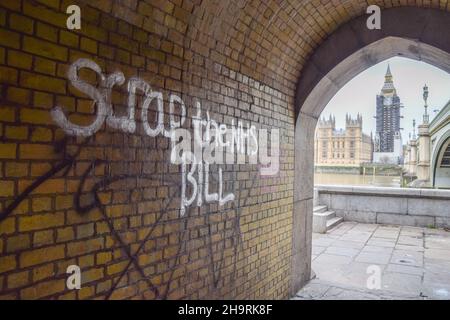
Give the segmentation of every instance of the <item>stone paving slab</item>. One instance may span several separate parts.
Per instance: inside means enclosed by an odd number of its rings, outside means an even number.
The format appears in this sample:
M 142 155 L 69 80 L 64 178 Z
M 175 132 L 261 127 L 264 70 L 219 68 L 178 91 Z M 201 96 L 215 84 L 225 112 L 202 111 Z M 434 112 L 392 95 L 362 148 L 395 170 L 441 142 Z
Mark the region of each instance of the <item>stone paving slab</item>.
M 314 279 L 298 292 L 291 300 L 424 300 L 424 297 L 408 294 L 404 294 L 383 290 L 375 290 L 363 289 L 346 285 L 337 284 L 317 279 Z
M 381 253 L 369 252 L 361 252 L 355 259 L 356 262 L 362 262 L 375 264 L 380 265 L 385 265 L 388 263 L 391 256 L 390 254 Z
M 313 255 L 312 268 L 318 277 L 296 297 L 301 300 L 309 297 L 313 299 L 395 299 L 405 297 L 409 299 L 450 299 L 450 232 L 445 230 L 414 227 L 390 226 L 385 225 L 344 222 L 325 234 L 313 234 Z M 373 267 L 380 271 L 381 287 L 382 292 L 367 289 L 368 278 L 373 274 Z
M 356 257 L 354 256 L 358 255 L 359 251 L 358 249 L 343 247 L 331 246 L 327 248 L 326 247 L 325 253 L 335 255 L 340 255 L 350 257 Z

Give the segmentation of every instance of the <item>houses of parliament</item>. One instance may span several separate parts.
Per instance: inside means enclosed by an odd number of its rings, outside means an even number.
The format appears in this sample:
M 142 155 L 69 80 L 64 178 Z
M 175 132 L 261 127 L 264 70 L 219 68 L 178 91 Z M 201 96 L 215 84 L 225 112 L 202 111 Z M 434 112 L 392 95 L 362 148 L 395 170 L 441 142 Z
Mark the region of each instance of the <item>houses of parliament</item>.
M 335 126 L 335 117 L 331 115 L 328 119 L 320 119 L 317 127 L 315 141 L 315 160 L 316 170 L 324 169 L 328 167 L 359 168 L 362 164 L 367 163 L 402 164 L 403 158 L 403 149 L 400 131 L 400 112 L 401 104 L 393 82 L 393 78 L 389 65 L 385 75 L 384 85 L 376 98 L 376 129 L 375 138 L 363 133 L 363 124 L 362 117 L 359 113 L 354 119 L 351 115 L 346 114 L 346 124 L 345 129 L 337 130 Z
M 346 125 L 345 129 L 336 130 L 335 121 L 335 117 L 330 115 L 328 119 L 320 119 L 318 125 L 316 132 L 315 143 L 315 163 L 318 170 L 322 169 L 326 170 L 327 167 L 342 167 L 346 169 L 357 167 L 364 163 L 370 163 L 373 159 L 373 138 L 363 132 L 363 124 L 362 117 L 359 113 L 355 119 L 346 114 Z

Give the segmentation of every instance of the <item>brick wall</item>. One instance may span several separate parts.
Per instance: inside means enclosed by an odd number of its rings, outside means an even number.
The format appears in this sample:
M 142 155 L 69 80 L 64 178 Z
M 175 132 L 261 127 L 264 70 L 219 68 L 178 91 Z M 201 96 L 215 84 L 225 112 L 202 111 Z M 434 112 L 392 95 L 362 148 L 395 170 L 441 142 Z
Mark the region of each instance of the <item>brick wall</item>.
M 131 0 L 34 0 L 1 0 L 0 5 L 0 269 L 0 299 L 23 299 L 51 298 L 66 299 L 263 298 L 286 298 L 289 294 L 291 267 L 294 152 L 294 103 L 295 85 L 307 58 L 318 45 L 341 24 L 365 11 L 366 1 L 307 1 Z M 115 113 L 125 115 L 129 78 L 138 77 L 163 94 L 167 120 L 169 94 L 179 95 L 186 104 L 186 126 L 192 130 L 196 101 L 201 102 L 203 116 L 208 112 L 216 121 L 230 125 L 233 119 L 239 119 L 258 128 L 280 130 L 280 170 L 275 176 L 261 177 L 258 165 L 240 164 L 223 166 L 224 189 L 235 194 L 235 200 L 222 206 L 213 202 L 187 208 L 186 214 L 180 215 L 180 165 L 171 164 L 169 140 L 161 135 L 152 137 L 145 133 L 139 118 L 134 133 L 104 125 L 87 137 L 69 135 L 56 123 L 50 111 L 59 105 L 72 122 L 87 127 L 96 119 L 97 111 L 92 98 L 76 89 L 68 79 L 70 68 L 80 57 L 95 62 L 105 76 L 119 71 L 124 74 L 124 83 L 113 87 L 111 98 Z M 73 31 L 66 28 L 66 9 L 71 3 L 81 6 L 82 29 Z M 82 290 L 66 289 L 67 267 L 74 264 L 80 266 L 82 273 Z M 79 70 L 79 77 L 97 87 L 101 84 L 99 75 L 86 69 Z M 431 5 L 446 9 L 446 1 L 431 1 Z M 150 111 L 149 120 L 155 121 L 156 115 Z M 396 5 L 406 5 L 408 1 L 397 1 Z M 216 179 L 218 168 L 210 170 Z

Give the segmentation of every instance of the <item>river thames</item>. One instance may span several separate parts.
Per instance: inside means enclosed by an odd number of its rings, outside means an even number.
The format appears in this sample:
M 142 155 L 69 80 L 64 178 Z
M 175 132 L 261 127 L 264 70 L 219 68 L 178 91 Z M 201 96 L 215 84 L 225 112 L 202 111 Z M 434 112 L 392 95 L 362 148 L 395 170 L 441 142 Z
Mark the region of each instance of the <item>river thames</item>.
M 354 174 L 346 174 L 324 173 L 315 173 L 314 178 L 314 185 L 344 185 L 365 186 L 388 187 L 401 187 L 401 180 L 400 176 L 378 176 L 366 175 L 366 176 Z

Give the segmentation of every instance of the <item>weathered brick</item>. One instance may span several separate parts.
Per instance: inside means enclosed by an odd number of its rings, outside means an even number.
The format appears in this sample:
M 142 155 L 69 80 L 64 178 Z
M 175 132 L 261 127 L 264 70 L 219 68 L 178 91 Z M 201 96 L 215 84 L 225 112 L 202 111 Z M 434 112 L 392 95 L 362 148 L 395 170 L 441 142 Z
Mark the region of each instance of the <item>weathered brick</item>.
M 83 268 L 89 268 L 94 266 L 95 264 L 95 255 L 93 254 L 89 254 L 79 257 L 78 258 L 78 264 Z
M 66 91 L 66 85 L 65 87 L 66 82 L 64 80 L 53 77 L 37 74 L 26 72 L 21 72 L 20 79 L 20 85 L 24 87 L 39 90 L 55 93 L 60 93 L 64 94 Z
M 69 31 L 71 30 L 65 31 L 67 30 L 61 30 L 60 33 L 60 43 L 66 46 L 77 48 L 79 44 L 79 36 L 73 32 Z
M 3 234 L 11 234 L 15 232 L 16 228 L 15 217 L 8 217 L 1 221 L 0 222 L 0 233 Z
M 7 96 L 7 98 L 9 101 L 24 105 L 28 104 L 30 100 L 31 95 L 30 91 L 25 89 L 14 87 L 8 87 Z
M 96 287 L 96 292 L 97 294 L 102 293 L 108 291 L 111 287 L 112 285 L 111 280 L 106 280 L 108 281 L 99 282 Z
M 38 231 L 34 233 L 33 238 L 33 243 L 34 247 L 37 247 L 45 245 L 49 245 L 54 243 L 54 231 L 52 230 L 48 230 L 44 231 Z
M 37 177 L 41 176 L 46 173 L 51 169 L 51 165 L 49 163 L 45 163 L 40 162 L 36 163 L 31 163 L 31 172 L 30 176 L 33 177 Z
M 77 299 L 77 295 L 75 290 L 73 290 L 69 292 L 58 296 L 57 299 L 58 300 L 75 300 Z
M 14 255 L 10 255 L 6 256 L 0 256 L 0 273 L 6 272 L 12 270 L 16 268 L 16 256 Z
M 57 159 L 58 155 L 55 153 L 54 146 L 50 145 L 40 144 L 21 144 L 19 148 L 19 157 L 22 159 Z
M 67 248 L 68 252 L 68 256 L 71 257 L 81 255 L 88 253 L 93 252 L 100 250 L 104 247 L 104 239 L 102 238 L 94 238 L 96 239 L 92 239 L 81 241 L 68 243 Z
M 24 231 L 38 230 L 50 228 L 60 226 L 64 224 L 64 212 L 56 212 L 58 213 L 35 214 L 28 216 L 21 216 L 19 219 L 19 231 L 23 232 Z
M 28 138 L 28 127 L 24 126 L 6 126 L 5 131 L 5 136 L 9 139 L 16 140 L 14 139 L 20 140 L 24 140 Z
M 57 229 L 57 242 L 64 242 L 69 241 L 74 239 L 74 234 L 75 234 L 72 227 L 65 227 L 67 228 Z
M 23 50 L 30 53 L 40 56 L 43 56 L 48 58 L 62 61 L 66 61 L 68 56 L 68 49 L 47 41 L 25 36 L 23 42 Z
M 53 246 L 37 249 L 31 251 L 27 251 L 20 254 L 20 267 L 22 268 L 36 265 L 41 264 L 52 261 L 58 260 L 64 258 L 64 245 L 60 245 L 56 246 Z
M 18 51 L 14 50 L 8 50 L 8 65 L 12 67 L 17 67 L 17 68 L 30 70 L 32 65 L 32 55 Z
M 0 159 L 15 159 L 16 157 L 17 144 L 7 143 L 3 143 L 1 144 L 0 153 Z
M 123 271 L 128 264 L 128 261 L 120 261 L 122 262 L 115 263 L 108 266 L 107 267 L 107 273 L 108 275 L 112 275 L 117 274 Z
M 31 244 L 30 238 L 29 235 L 25 234 L 18 234 L 20 235 L 9 237 L 7 240 L 7 244 L 6 248 L 8 253 L 13 253 L 21 250 L 30 248 Z
M 23 12 L 27 15 L 32 17 L 38 20 L 46 22 L 60 28 L 66 26 L 66 21 L 67 17 L 64 13 L 56 12 L 53 10 L 39 5 L 35 5 L 28 1 L 24 1 L 23 6 Z
M 30 299 L 37 299 L 52 295 L 61 292 L 65 289 L 65 278 L 60 280 L 54 280 L 37 284 L 31 287 L 20 290 L 20 295 L 21 299 L 29 300 Z
M 52 141 L 53 137 L 53 135 L 52 130 L 44 127 L 35 127 L 37 128 L 33 128 L 31 135 L 31 141 L 34 142 L 48 142 Z
M 28 176 L 28 163 L 14 162 L 6 162 L 5 165 L 5 171 L 6 177 L 24 177 Z
M 58 36 L 58 29 L 47 24 L 42 23 L 38 22 L 36 27 L 37 31 L 36 32 L 37 36 L 46 40 L 53 42 L 57 42 Z
M 54 107 L 53 101 L 53 97 L 51 94 L 43 92 L 36 91 L 35 93 L 34 91 L 33 104 L 36 107 L 41 107 L 49 109 Z
M 14 13 L 12 13 L 9 18 L 9 24 L 12 29 L 25 33 L 30 34 L 32 34 L 34 29 L 34 24 L 33 20 L 25 16 Z
M 22 271 L 24 272 L 20 272 L 9 275 L 7 279 L 7 285 L 8 289 L 13 289 L 27 285 L 29 282 L 29 271 Z
M 93 235 L 94 233 L 94 223 L 90 223 L 77 226 L 76 230 L 77 238 L 77 239 L 81 239 L 89 237 Z
M 111 252 L 101 252 L 96 255 L 96 264 L 98 265 L 102 265 L 107 263 L 111 261 L 112 260 L 112 256 Z
M 14 195 L 14 181 L 7 181 L 3 180 L 0 185 L 0 197 L 10 197 Z
M 11 10 L 18 11 L 20 10 L 21 6 L 21 1 L 9 0 L 5 0 L 0 2 L 0 6 L 2 6 Z
M 43 58 L 35 57 L 34 70 L 37 72 L 46 74 L 51 75 L 55 75 L 56 71 L 56 63 L 50 60 L 49 60 Z
M 32 199 L 32 208 L 33 212 L 38 212 L 47 211 L 51 210 L 52 206 L 52 199 L 49 197 L 36 197 Z
M 92 297 L 95 293 L 95 286 L 90 286 L 88 287 L 84 286 L 79 290 L 78 295 L 79 299 L 86 299 Z
M 19 33 L 10 31 L 3 28 L 0 28 L 0 45 L 12 48 L 19 49 L 20 47 L 20 35 Z
M 80 47 L 81 49 L 91 53 L 97 54 L 97 43 L 94 41 L 88 38 L 84 37 L 81 38 Z
M 15 69 L 3 66 L 0 66 L 0 83 L 3 83 L 16 84 L 18 79 L 18 73 Z
M 6 56 L 6 49 L 4 48 L 0 48 L 0 62 L 1 64 L 5 64 Z
M 2 8 L 0 8 L 0 26 L 5 26 L 6 24 L 6 10 L 5 10 Z
M 82 283 L 85 284 L 101 279 L 104 277 L 104 272 L 103 268 L 92 268 L 94 269 L 84 270 L 83 269 L 82 275 L 83 275 L 82 279 Z
M 14 122 L 16 118 L 15 113 L 15 108 L 13 107 L 4 106 L 0 106 L 0 120 L 1 118 L 3 122 Z M 0 153 L 1 154 L 1 150 Z M 0 157 L 1 159 L 1 156 Z
M 111 298 L 113 300 L 124 299 L 128 298 L 132 296 L 136 293 L 136 288 L 133 286 L 129 286 L 125 287 L 117 289 L 112 293 Z
M 53 262 L 48 264 L 44 265 L 33 268 L 33 275 L 32 273 L 33 282 L 38 282 L 38 281 L 52 277 L 55 275 Z

